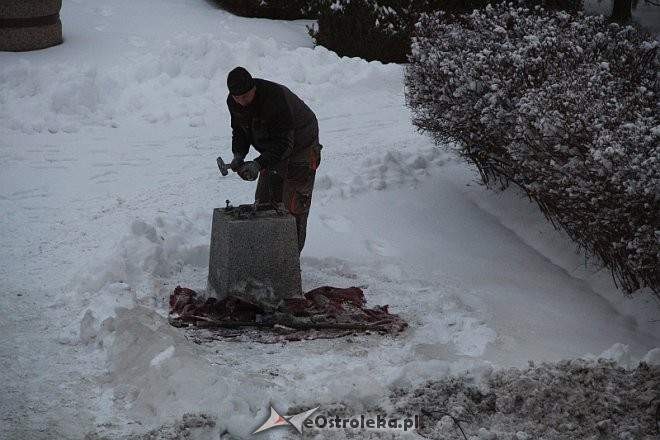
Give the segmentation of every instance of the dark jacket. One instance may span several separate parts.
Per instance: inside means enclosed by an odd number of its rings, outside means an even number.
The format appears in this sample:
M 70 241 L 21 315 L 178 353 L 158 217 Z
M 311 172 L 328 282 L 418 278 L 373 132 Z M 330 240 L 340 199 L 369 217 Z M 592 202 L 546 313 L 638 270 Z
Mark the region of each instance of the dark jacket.
M 318 121 L 313 111 L 299 98 L 285 86 L 266 80 L 255 78 L 256 88 L 256 94 L 252 103 L 248 107 L 243 107 L 234 101 L 230 94 L 227 99 L 227 103 L 231 116 L 232 138 L 232 150 L 235 156 L 245 157 L 251 144 L 261 155 L 255 159 L 262 168 L 273 167 L 285 159 L 306 156 L 302 152 L 307 148 L 318 144 Z

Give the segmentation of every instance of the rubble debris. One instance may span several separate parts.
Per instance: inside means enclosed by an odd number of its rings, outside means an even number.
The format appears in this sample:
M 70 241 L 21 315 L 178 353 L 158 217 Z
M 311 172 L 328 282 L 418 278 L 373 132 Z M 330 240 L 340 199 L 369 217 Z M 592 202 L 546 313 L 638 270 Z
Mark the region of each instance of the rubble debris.
M 317 288 L 305 293 L 303 297 L 283 298 L 275 305 L 270 301 L 262 304 L 257 295 L 228 295 L 220 300 L 213 298 L 204 298 L 192 289 L 177 286 L 170 296 L 170 324 L 179 327 L 193 327 L 214 330 L 215 335 L 197 335 L 198 341 L 216 337 L 235 338 L 242 332 L 255 335 L 255 329 L 262 331 L 267 330 L 273 338 L 257 338 L 264 342 L 274 342 L 313 339 L 324 339 L 344 336 L 358 332 L 368 332 L 394 334 L 403 331 L 408 324 L 397 315 L 389 313 L 388 305 L 365 308 L 366 300 L 362 289 L 357 287 L 341 288 L 326 286 Z

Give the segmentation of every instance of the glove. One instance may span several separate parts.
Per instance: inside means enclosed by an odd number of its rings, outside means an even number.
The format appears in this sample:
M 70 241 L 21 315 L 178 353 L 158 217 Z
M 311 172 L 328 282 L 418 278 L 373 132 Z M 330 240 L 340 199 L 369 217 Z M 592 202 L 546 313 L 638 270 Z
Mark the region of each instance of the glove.
M 242 179 L 248 181 L 252 181 L 256 180 L 259 175 L 261 168 L 257 162 L 253 161 L 243 162 L 243 165 L 239 168 L 237 172 Z
M 237 172 L 244 163 L 244 157 L 238 156 L 234 156 L 234 157 L 229 166 L 231 170 Z

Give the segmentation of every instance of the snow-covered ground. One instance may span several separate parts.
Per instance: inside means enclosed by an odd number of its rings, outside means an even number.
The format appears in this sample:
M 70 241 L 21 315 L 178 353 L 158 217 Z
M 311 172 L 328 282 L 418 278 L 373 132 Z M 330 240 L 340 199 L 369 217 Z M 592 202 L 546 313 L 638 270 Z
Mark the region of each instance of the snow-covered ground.
M 0 274 L 3 282 L 0 357 L 3 392 L 0 402 L 0 439 L 78 439 L 91 432 L 112 436 L 148 430 L 192 410 L 218 418 L 211 438 L 226 430 L 239 438 L 251 432 L 268 414 L 269 401 L 281 408 L 342 402 L 358 413 L 370 407 L 393 408 L 388 396 L 392 387 L 411 386 L 452 373 L 523 365 L 529 360 L 553 360 L 603 353 L 630 367 L 660 343 L 657 300 L 643 292 L 631 300 L 618 293 L 606 272 L 589 267 L 567 238 L 551 229 L 535 207 L 513 191 L 497 194 L 478 186 L 475 173 L 414 130 L 403 99 L 402 66 L 344 58 L 312 44 L 306 32 L 307 21 L 283 22 L 238 18 L 216 8 L 211 0 L 63 0 L 64 45 L 30 53 L 0 53 Z M 197 345 L 166 322 L 167 296 L 177 284 L 198 289 L 205 288 L 212 209 L 231 199 L 234 204 L 251 202 L 255 184 L 219 175 L 214 158 L 231 154 L 226 100 L 226 72 L 240 64 L 256 75 L 286 84 L 306 100 L 319 117 L 323 150 L 302 266 L 304 287 L 364 285 L 369 304 L 387 304 L 412 325 L 401 337 L 367 336 L 272 345 L 228 341 Z

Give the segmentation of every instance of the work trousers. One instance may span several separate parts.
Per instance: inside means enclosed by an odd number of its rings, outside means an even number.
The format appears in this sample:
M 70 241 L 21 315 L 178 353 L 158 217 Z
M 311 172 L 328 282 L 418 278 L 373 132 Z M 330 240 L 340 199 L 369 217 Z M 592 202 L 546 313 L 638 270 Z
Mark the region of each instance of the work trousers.
M 320 162 L 320 151 L 322 147 L 317 143 L 271 168 L 262 170 L 259 175 L 255 197 L 256 203 L 270 203 L 280 206 L 284 205 L 287 211 L 295 217 L 296 223 L 299 252 L 303 249 L 306 238 L 307 221 L 310 209 L 315 178 L 316 170 Z

